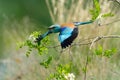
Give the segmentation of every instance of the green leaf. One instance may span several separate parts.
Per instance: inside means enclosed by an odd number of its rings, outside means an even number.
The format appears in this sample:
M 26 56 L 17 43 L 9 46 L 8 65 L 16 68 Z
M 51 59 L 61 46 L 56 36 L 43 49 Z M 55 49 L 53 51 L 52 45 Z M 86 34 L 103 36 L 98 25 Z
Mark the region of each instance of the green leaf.
M 94 8 L 90 10 L 90 14 L 92 15 L 92 21 L 94 21 L 99 15 L 101 10 L 100 9 L 100 5 L 98 0 L 93 0 L 93 2 Z
M 105 18 L 106 17 L 113 17 L 115 15 L 111 13 L 111 12 L 109 13 L 104 14 L 101 16 Z
M 116 48 L 108 49 L 105 50 L 101 47 L 103 46 L 98 46 L 98 48 L 94 50 L 94 53 L 97 55 L 104 56 L 109 58 L 114 54 L 118 51 L 117 50 Z
M 66 80 L 65 76 L 70 73 L 72 72 L 70 72 L 71 66 L 73 64 L 70 63 L 68 64 L 64 64 L 66 65 L 60 64 L 58 65 L 56 69 L 56 72 L 54 74 L 50 74 L 50 78 L 49 76 L 48 80 L 55 80 L 53 79 L 58 80 Z
M 110 49 L 104 51 L 104 56 L 108 57 L 109 58 L 114 54 L 115 54 L 117 50 L 114 48 Z
M 86 67 L 83 67 L 82 70 L 85 74 L 87 69 L 86 68 Z
M 94 50 L 94 53 L 97 55 L 101 55 L 101 57 L 103 53 L 103 49 L 102 46 L 99 45 L 97 49 Z
M 32 50 L 33 49 L 29 48 L 28 49 L 26 52 L 26 56 L 29 57 L 30 54 Z
M 51 63 L 52 59 L 52 57 L 51 55 L 48 59 L 40 63 L 40 65 L 45 66 L 43 67 L 48 68 L 50 63 Z
M 34 49 L 35 51 L 35 49 L 39 52 L 37 53 L 41 55 L 47 53 L 48 53 L 48 48 L 46 46 L 50 44 L 49 37 L 47 37 L 42 40 L 41 39 L 41 43 L 39 46 L 36 42 L 35 44 L 35 40 L 40 34 L 41 36 L 41 33 L 36 31 L 32 33 L 31 33 L 28 39 L 23 42 L 19 43 L 18 44 L 19 48 L 21 48 L 25 46 L 29 47 L 28 48 L 26 52 L 26 56 L 29 57 L 29 55 L 32 51 Z

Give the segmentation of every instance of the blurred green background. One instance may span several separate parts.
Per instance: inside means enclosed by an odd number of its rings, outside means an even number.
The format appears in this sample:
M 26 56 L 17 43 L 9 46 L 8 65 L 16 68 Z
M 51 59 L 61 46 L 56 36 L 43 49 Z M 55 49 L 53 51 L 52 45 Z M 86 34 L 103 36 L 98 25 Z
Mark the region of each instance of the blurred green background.
M 28 59 L 25 55 L 26 47 L 21 49 L 18 49 L 16 44 L 20 41 L 25 41 L 23 40 L 27 39 L 31 32 L 36 31 L 41 31 L 42 33 L 46 31 L 49 26 L 53 24 L 59 23 L 59 24 L 67 22 L 82 21 L 87 21 L 91 19 L 91 15 L 89 14 L 89 10 L 94 7 L 93 6 L 93 0 L 0 0 L 0 33 L 1 31 L 0 38 L 0 80 L 45 80 L 54 69 L 53 67 L 55 66 L 56 61 L 60 62 L 65 63 L 69 61 L 69 55 L 67 50 L 61 55 L 62 59 L 58 60 L 57 58 L 59 55 L 59 48 L 56 49 L 52 48 L 49 49 L 49 55 L 53 55 L 55 57 L 55 61 L 53 61 L 50 71 L 39 65 L 40 58 L 41 59 L 46 57 L 44 56 L 39 56 L 36 51 L 32 53 Z M 119 61 L 120 53 L 120 40 L 118 39 L 105 39 L 96 43 L 95 47 L 100 44 L 104 49 L 115 48 L 117 49 L 117 53 L 110 58 L 110 59 L 106 58 L 102 58 L 95 56 L 91 55 L 92 57 L 92 61 L 88 66 L 87 80 L 119 80 L 120 78 L 120 59 Z M 100 27 L 97 26 L 97 22 L 94 23 L 89 25 L 88 25 L 80 27 L 80 32 L 78 37 L 75 41 L 76 43 L 82 40 L 93 37 L 97 36 L 106 35 L 120 35 L 120 22 L 115 22 L 109 25 L 105 25 Z M 88 51 L 89 47 L 89 45 L 87 46 L 76 46 L 72 47 L 72 51 L 73 61 L 75 65 L 76 79 L 77 80 L 83 80 L 84 72 L 83 74 L 82 69 L 85 64 L 86 55 Z M 103 0 L 99 0 L 101 5 L 101 13 L 110 12 L 111 12 L 116 15 L 114 17 L 106 18 L 101 20 L 101 23 L 104 24 L 120 19 L 120 6 L 119 2 L 115 1 Z M 54 35 L 50 35 L 51 41 L 52 46 L 58 45 L 59 43 L 57 39 L 58 34 L 52 34 Z
M 2 41 L 1 40 L 1 44 L 3 44 L 3 36 L 5 39 L 5 37 L 3 33 L 5 33 L 2 31 L 6 30 L 6 32 L 9 28 L 10 31 L 15 30 L 17 32 L 21 32 L 20 29 L 22 30 L 23 29 L 24 31 L 25 27 L 26 26 L 22 27 L 24 26 L 12 26 L 12 23 L 13 25 L 15 21 L 21 22 L 24 18 L 28 18 L 28 20 L 29 20 L 39 26 L 34 26 L 33 30 L 32 30 L 33 32 L 35 28 L 45 28 L 42 26 L 47 26 L 52 24 L 51 18 L 50 17 L 49 12 L 46 5 L 45 1 L 38 0 L 34 1 L 30 0 L 26 1 L 28 0 L 20 0 L 22 1 L 16 0 L 10 0 L 12 1 L 6 0 L 0 0 L 0 17 L 1 29 L 0 29 L 2 33 L 0 37 Z M 2 49 L 4 45 L 1 45 L 1 46 L 0 50 L 2 55 Z M 30 28 L 31 30 L 31 26 L 28 27 L 28 32 Z M 6 25 L 7 25 L 9 26 L 4 26 L 5 25 L 4 23 L 6 23 Z M 7 36 L 6 38 L 10 37 L 6 35 Z M 13 34 L 9 35 L 12 36 L 12 35 Z M 38 25 L 43 25 L 41 26 Z M 22 33 L 24 33 L 23 31 Z M 8 41 L 9 43 L 9 40 Z

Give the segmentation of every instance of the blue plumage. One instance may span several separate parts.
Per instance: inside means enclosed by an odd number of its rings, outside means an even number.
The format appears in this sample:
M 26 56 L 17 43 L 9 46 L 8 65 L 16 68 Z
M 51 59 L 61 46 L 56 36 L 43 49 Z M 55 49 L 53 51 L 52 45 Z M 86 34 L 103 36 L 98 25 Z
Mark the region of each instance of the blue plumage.
M 71 44 L 73 41 L 78 35 L 78 27 L 75 27 L 71 33 L 69 33 L 70 36 L 68 38 L 65 34 L 65 38 L 61 43 L 61 47 L 64 48 L 68 47 L 70 44 L 71 46 Z M 61 34 L 60 36 L 62 36 Z
M 71 44 L 78 35 L 78 26 L 81 25 L 92 23 L 94 21 L 90 21 L 86 22 L 78 22 L 68 23 L 60 25 L 56 24 L 58 25 L 54 25 L 50 26 L 48 32 L 47 32 L 44 34 L 37 37 L 39 38 L 35 39 L 37 40 L 35 41 L 39 43 L 43 38 L 52 33 L 59 33 L 59 37 L 58 38 L 60 42 L 62 48 L 65 48 L 69 46 L 70 44 L 71 46 Z
M 59 40 L 61 43 L 66 39 L 71 36 L 71 34 L 73 30 L 74 29 L 67 27 L 63 27 L 65 28 L 61 28 L 59 36 Z

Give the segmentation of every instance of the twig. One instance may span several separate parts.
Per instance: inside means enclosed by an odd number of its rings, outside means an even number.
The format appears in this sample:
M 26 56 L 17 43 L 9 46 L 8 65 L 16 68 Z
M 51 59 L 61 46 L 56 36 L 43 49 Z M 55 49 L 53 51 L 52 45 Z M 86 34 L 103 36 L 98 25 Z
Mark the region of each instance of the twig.
M 88 39 L 82 40 L 82 44 L 81 41 L 80 42 L 74 43 L 71 45 L 71 48 L 73 46 L 79 45 L 80 47 L 81 45 L 90 45 L 90 50 L 91 48 L 94 45 L 94 43 L 104 38 L 120 38 L 120 35 L 107 35 L 107 36 L 97 36 L 98 37 L 88 38 Z M 57 48 L 60 47 L 60 45 L 56 45 L 56 46 L 50 46 L 48 48 Z M 84 42 L 84 41 L 87 41 L 87 42 Z M 88 40 L 88 41 L 87 40 Z
M 81 46 L 81 45 L 91 45 L 91 48 L 93 45 L 94 43 L 104 38 L 120 38 L 120 35 L 97 36 L 98 36 L 93 38 L 92 41 L 89 42 L 86 42 L 86 43 L 80 43 L 80 42 L 74 44 L 72 46 L 78 45 Z M 91 44 L 92 44 L 92 45 Z
M 84 69 L 85 68 L 84 80 L 87 80 L 87 68 L 89 60 L 89 57 L 90 51 L 95 43 L 100 40 L 102 39 L 111 38 L 120 38 L 120 35 L 108 35 L 106 36 L 99 36 L 91 38 L 86 39 L 79 42 L 73 44 L 68 48 L 66 49 L 69 49 L 69 54 L 71 58 L 72 56 L 71 55 L 70 48 L 73 46 L 80 45 L 78 46 L 85 45 L 90 45 L 89 52 L 88 51 L 86 58 L 87 56 L 86 61 Z M 61 46 L 59 45 L 55 46 L 47 47 L 49 48 L 56 48 Z M 86 43 L 86 41 L 87 41 L 87 42 Z M 82 42 L 82 43 L 81 44 L 81 42 Z
M 95 37 L 97 38 L 93 39 L 92 43 L 91 41 L 90 49 L 90 51 L 95 42 L 101 39 L 100 37 Z
M 118 20 L 115 20 L 111 22 L 105 24 L 101 24 L 98 26 L 102 26 L 109 25 L 116 22 L 120 21 L 120 19 L 116 19 Z
M 87 56 L 85 66 L 85 71 L 84 80 L 87 80 L 87 68 L 89 59 L 90 49 L 89 52 L 88 51 Z
M 118 3 L 120 6 L 120 0 L 110 0 L 108 1 L 113 1 Z
M 88 53 L 87 52 L 87 57 L 85 67 L 85 71 L 84 80 L 87 80 L 87 69 L 89 58 L 90 51 L 92 48 L 92 47 L 94 44 L 96 42 L 103 38 L 120 38 L 120 36 L 118 35 L 110 35 L 108 36 L 102 36 L 94 38 L 89 44 L 91 44 L 90 47 L 90 49 Z M 88 44 L 88 43 L 87 42 L 87 44 Z

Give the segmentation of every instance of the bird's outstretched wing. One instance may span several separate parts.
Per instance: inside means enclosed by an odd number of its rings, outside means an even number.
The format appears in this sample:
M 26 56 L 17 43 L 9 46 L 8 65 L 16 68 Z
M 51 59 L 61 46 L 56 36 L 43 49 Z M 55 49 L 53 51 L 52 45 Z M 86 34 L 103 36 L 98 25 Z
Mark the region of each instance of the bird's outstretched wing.
M 59 40 L 61 44 L 61 47 L 64 48 L 68 47 L 70 44 L 71 46 L 71 44 L 76 37 L 77 37 L 78 33 L 78 28 L 77 27 L 75 28 L 74 28 L 65 27 L 61 28 L 61 31 L 59 35 Z

